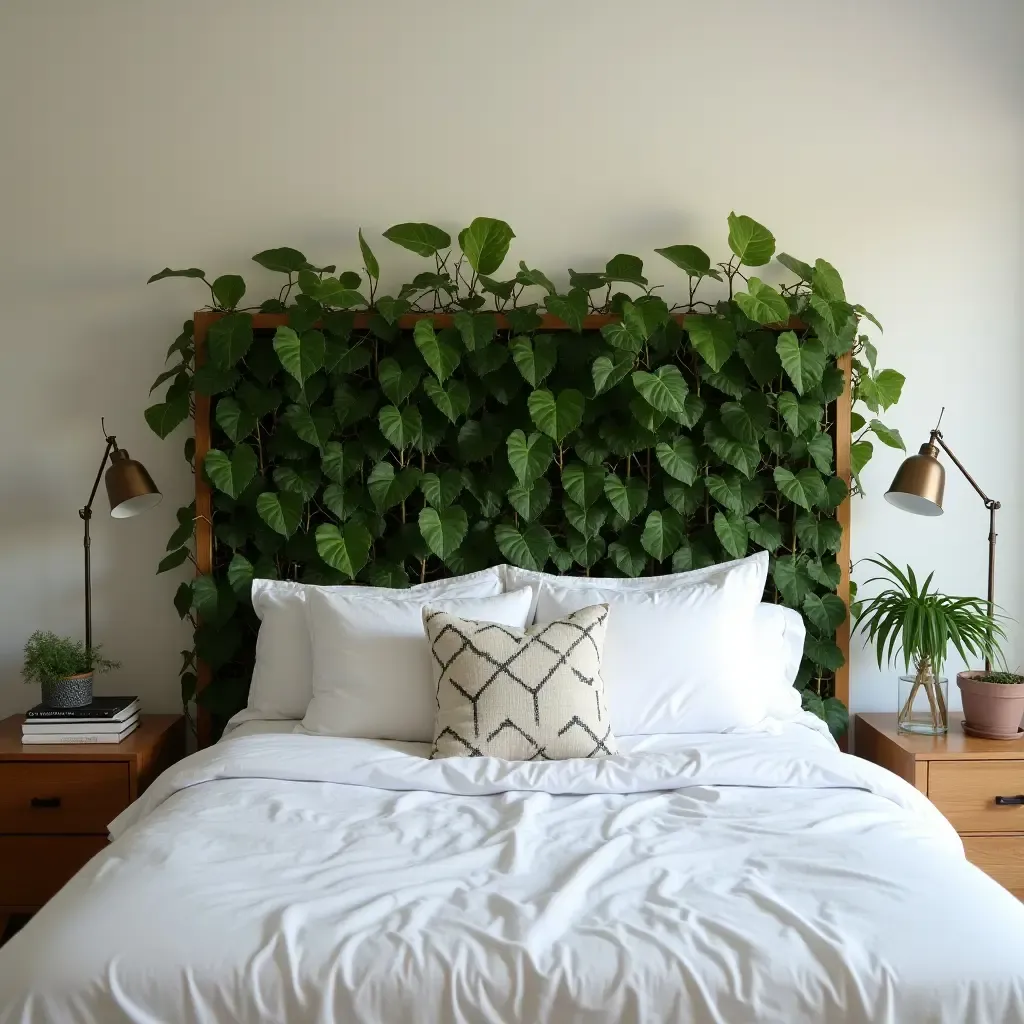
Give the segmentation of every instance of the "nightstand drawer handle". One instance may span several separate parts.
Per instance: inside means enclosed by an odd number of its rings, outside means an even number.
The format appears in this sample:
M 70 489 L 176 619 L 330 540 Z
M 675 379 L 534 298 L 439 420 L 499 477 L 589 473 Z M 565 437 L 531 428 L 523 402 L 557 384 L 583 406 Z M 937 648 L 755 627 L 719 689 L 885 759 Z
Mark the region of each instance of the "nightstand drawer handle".
M 995 803 L 1000 806 L 1017 805 L 1024 805 L 1024 794 L 1013 796 L 995 796 Z
M 59 808 L 61 805 L 61 799 L 58 795 L 53 797 L 32 797 L 30 803 L 33 808 Z

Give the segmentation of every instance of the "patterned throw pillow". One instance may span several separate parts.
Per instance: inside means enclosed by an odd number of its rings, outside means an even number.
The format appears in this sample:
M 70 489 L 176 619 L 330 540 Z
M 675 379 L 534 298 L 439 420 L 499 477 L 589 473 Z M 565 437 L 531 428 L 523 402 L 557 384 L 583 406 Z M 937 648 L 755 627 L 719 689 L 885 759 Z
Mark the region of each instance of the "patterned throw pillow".
M 609 606 L 602 604 L 585 607 L 563 618 L 521 630 L 491 623 L 467 620 L 427 607 L 422 611 L 437 688 L 437 707 L 432 757 L 493 756 L 511 760 L 554 760 L 578 757 L 604 757 L 618 750 L 610 727 L 605 689 L 600 670 Z

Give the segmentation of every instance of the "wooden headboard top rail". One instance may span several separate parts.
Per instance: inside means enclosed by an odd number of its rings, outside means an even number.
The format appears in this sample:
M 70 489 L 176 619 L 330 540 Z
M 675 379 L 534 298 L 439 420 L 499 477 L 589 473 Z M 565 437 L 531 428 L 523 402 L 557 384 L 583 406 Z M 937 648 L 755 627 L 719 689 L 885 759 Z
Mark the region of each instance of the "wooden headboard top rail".
M 214 549 L 212 522 L 212 492 L 199 469 L 211 444 L 211 402 L 208 396 L 195 394 L 195 451 L 196 547 L 197 575 L 212 572 Z M 852 356 L 846 353 L 837 362 L 844 375 L 845 389 L 835 408 L 835 442 L 836 474 L 849 486 L 851 482 L 850 452 L 851 436 L 851 390 Z M 849 494 L 837 511 L 837 520 L 842 528 L 841 548 L 836 556 L 841 574 L 838 594 L 849 607 L 851 499 Z M 844 664 L 835 674 L 835 694 L 849 707 L 850 669 L 850 623 L 848 615 L 836 633 L 835 641 L 844 656 Z M 205 361 L 206 338 L 210 325 L 224 314 L 205 310 L 194 313 L 194 338 L 197 367 Z M 430 318 L 437 327 L 452 326 L 452 315 L 426 313 L 402 315 L 398 323 L 400 329 L 411 330 L 419 319 Z M 288 323 L 288 314 L 257 314 L 253 315 L 253 330 L 273 330 Z M 198 746 L 207 746 L 211 741 L 211 723 L 209 715 L 201 705 L 197 710 Z M 582 330 L 597 330 L 619 318 L 606 314 L 590 314 L 584 320 Z M 558 318 L 545 313 L 540 329 L 547 331 L 568 330 L 567 326 Z M 198 665 L 197 691 L 204 688 L 211 679 L 209 667 L 200 661 Z M 365 328 L 370 318 L 368 313 L 355 316 L 355 329 Z M 500 314 L 496 317 L 499 329 L 508 329 L 507 320 Z M 794 320 L 778 329 L 803 328 L 802 324 Z

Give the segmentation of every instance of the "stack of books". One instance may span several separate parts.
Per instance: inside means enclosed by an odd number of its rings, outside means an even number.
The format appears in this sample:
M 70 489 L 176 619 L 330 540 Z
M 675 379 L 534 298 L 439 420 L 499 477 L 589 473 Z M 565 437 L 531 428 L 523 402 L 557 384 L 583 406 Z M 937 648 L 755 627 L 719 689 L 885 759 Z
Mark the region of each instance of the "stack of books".
M 90 704 L 74 708 L 51 708 L 41 703 L 27 712 L 22 727 L 22 744 L 118 744 L 139 726 L 139 698 L 132 696 L 113 696 L 109 697 L 95 697 Z

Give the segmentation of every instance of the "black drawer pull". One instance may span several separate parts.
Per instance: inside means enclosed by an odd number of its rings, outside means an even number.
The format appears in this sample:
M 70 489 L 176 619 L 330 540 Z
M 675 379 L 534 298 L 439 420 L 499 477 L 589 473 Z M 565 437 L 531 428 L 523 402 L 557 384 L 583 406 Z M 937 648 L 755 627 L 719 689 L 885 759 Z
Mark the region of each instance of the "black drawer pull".
M 995 803 L 1000 806 L 1019 805 L 1024 805 L 1024 794 L 1013 796 L 995 796 Z
M 59 808 L 61 805 L 61 799 L 58 795 L 53 797 L 32 797 L 30 803 L 33 808 Z

